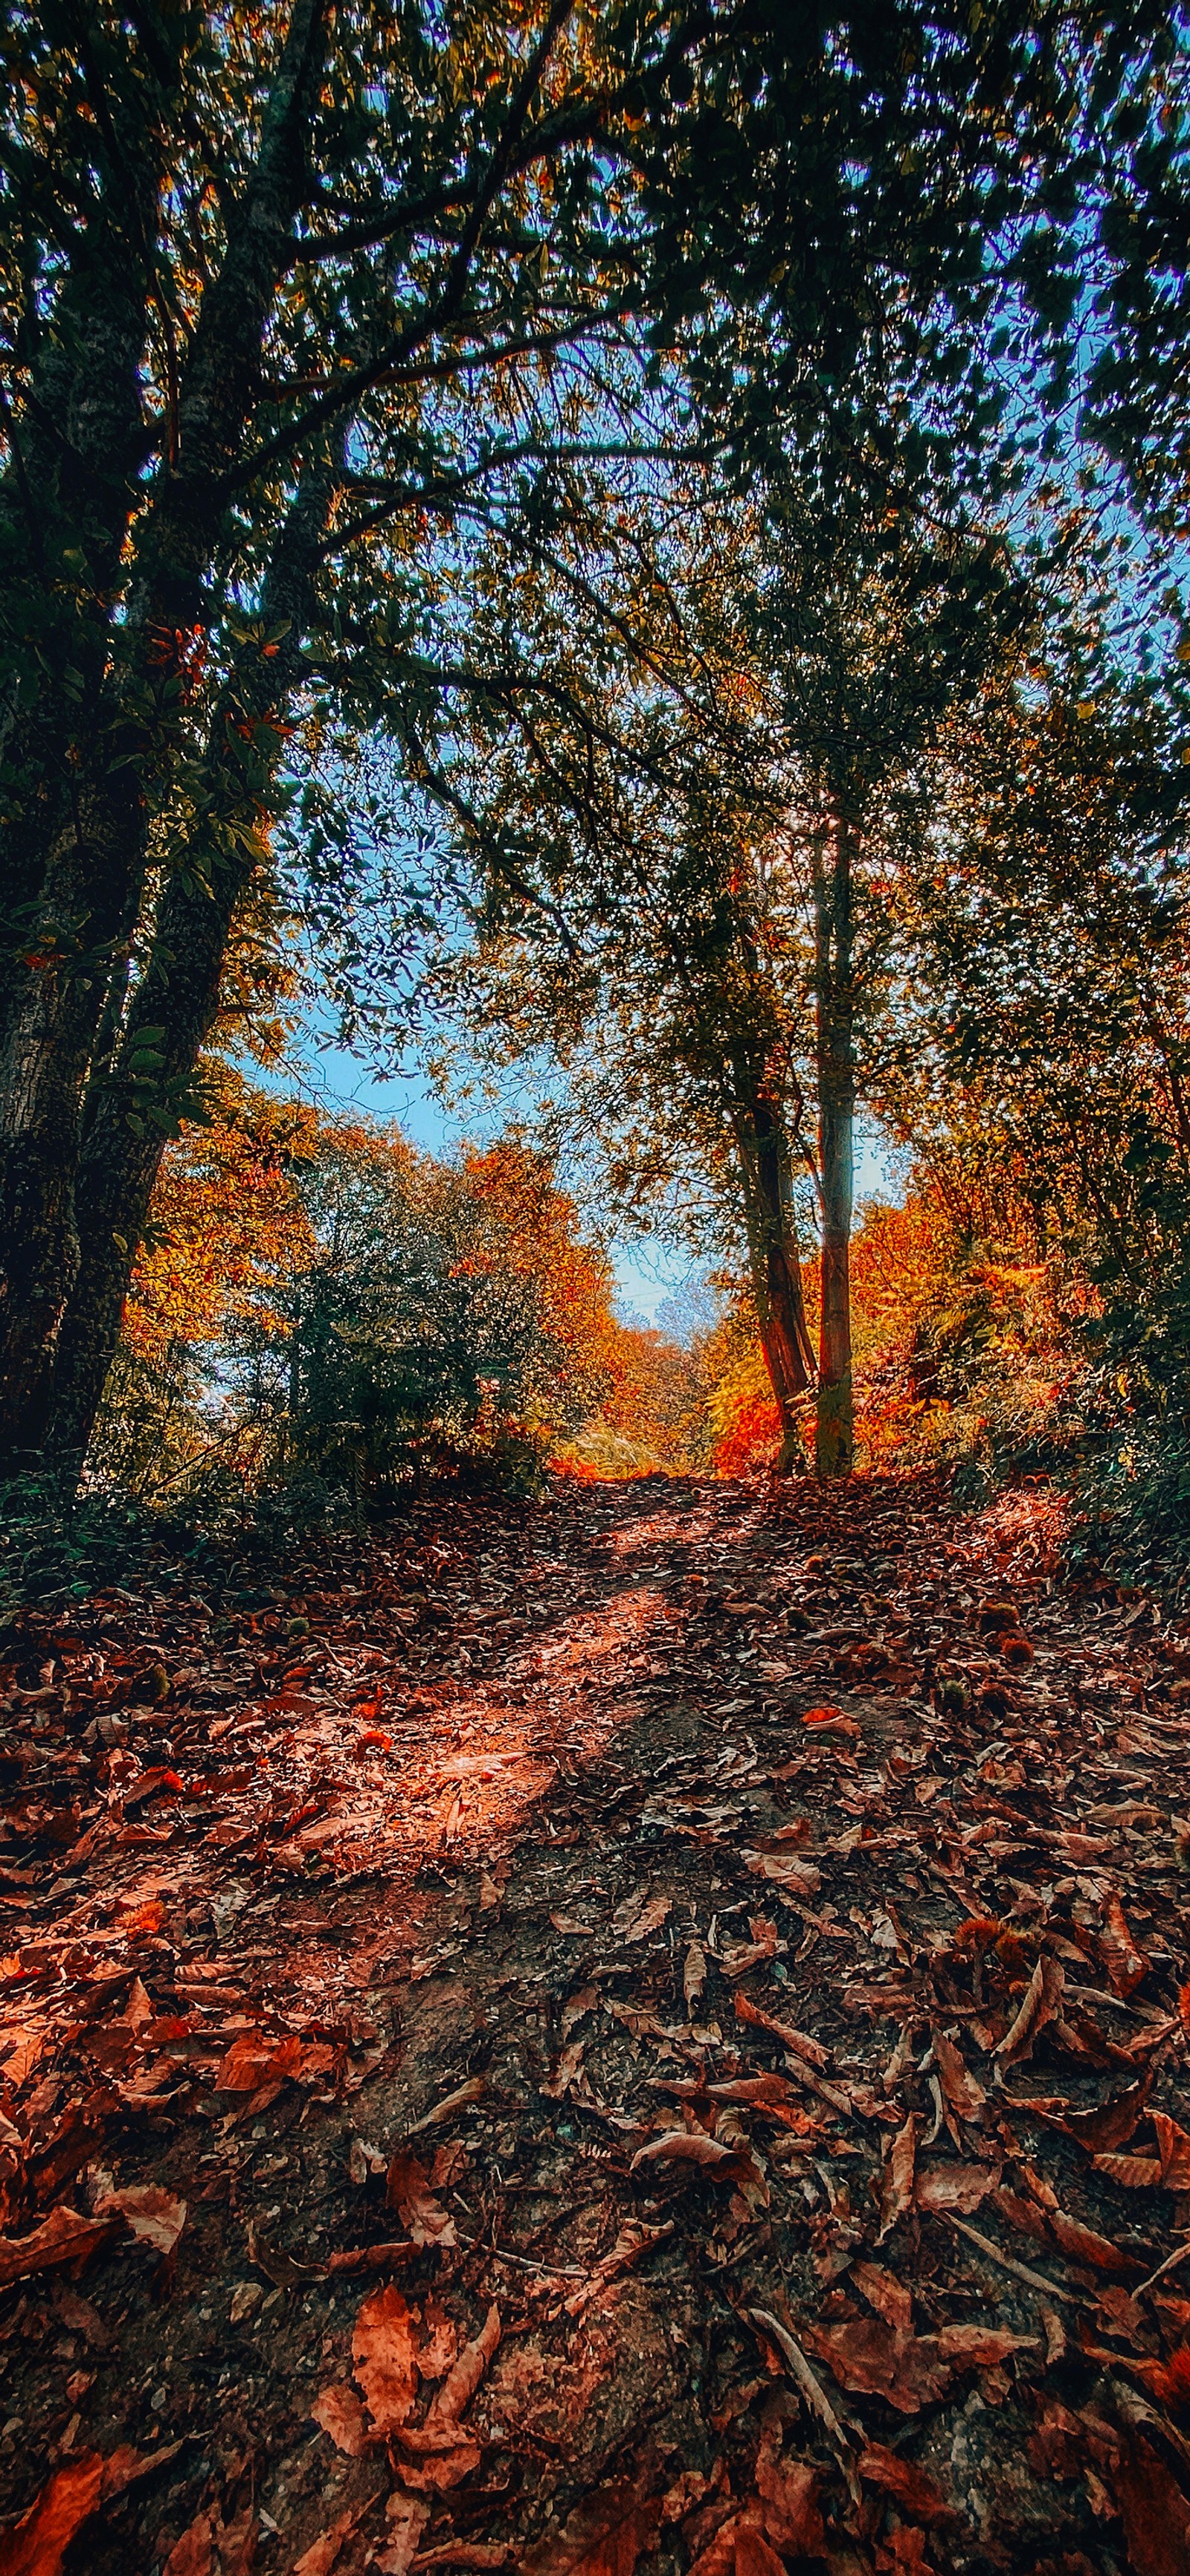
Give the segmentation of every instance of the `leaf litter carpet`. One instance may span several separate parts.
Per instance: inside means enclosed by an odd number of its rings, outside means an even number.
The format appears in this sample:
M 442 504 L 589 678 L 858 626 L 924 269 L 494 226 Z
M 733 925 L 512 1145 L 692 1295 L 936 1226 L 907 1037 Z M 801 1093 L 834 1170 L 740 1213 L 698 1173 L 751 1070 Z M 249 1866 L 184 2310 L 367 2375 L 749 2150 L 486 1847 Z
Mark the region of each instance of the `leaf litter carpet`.
M 559 1486 L 542 1505 L 422 1504 L 360 1545 L 311 1546 L 268 1577 L 231 1563 L 216 1580 L 163 1562 L 150 1588 L 27 1613 L 2 1649 L 0 2236 L 0 2568 L 6 2576 L 328 2576 L 495 2567 L 548 2576 L 758 2576 L 1021 2570 L 1044 2576 L 1178 2576 L 1190 2566 L 1190 1990 L 1190 1642 L 1148 1599 L 1059 1577 L 1056 1502 L 1035 1491 L 965 1518 L 930 1481 L 858 1481 L 849 1491 L 652 1479 L 625 1486 Z

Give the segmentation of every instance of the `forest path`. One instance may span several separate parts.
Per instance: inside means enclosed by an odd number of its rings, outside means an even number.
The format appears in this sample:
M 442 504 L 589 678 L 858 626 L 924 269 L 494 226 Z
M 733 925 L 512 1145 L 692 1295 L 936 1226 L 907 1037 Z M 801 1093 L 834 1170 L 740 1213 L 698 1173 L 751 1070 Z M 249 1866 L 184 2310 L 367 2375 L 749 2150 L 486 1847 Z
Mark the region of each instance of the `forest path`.
M 1147 1601 L 1062 1586 L 1053 1547 L 1058 1505 L 1034 1492 L 967 1518 L 930 1481 L 862 1480 L 844 1489 L 658 1480 L 556 1489 L 542 1505 L 421 1504 L 362 1546 L 311 1546 L 277 1568 L 161 1569 L 148 1588 L 27 1615 L 9 1642 L 5 1817 L 0 2312 L 6 2370 L 0 2572 L 220 2576 L 502 2566 L 543 2576 L 778 2576 L 781 2568 L 1171 2572 L 1190 2563 L 1190 2267 L 1144 2286 L 1190 2230 L 1186 2079 L 1190 1648 Z

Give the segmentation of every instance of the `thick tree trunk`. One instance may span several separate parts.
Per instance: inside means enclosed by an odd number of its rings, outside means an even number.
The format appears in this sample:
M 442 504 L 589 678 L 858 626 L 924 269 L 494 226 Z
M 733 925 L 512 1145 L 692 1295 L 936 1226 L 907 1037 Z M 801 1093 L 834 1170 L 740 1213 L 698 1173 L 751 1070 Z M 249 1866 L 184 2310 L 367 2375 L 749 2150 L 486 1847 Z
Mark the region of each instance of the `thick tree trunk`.
M 48 1449 L 64 1465 L 81 1469 L 118 1341 L 123 1308 L 167 1135 L 148 1115 L 136 1057 L 152 1031 L 162 1060 L 152 1084 L 162 1103 L 191 1077 L 217 1013 L 223 964 L 235 915 L 257 863 L 239 836 L 222 835 L 211 848 L 188 853 L 198 865 L 176 869 L 163 896 L 147 968 L 131 1004 L 116 1059 L 92 1087 L 85 1112 L 75 1194 L 79 1250 L 76 1270 L 63 1316 L 45 1427 Z M 284 704 L 299 679 L 321 547 L 340 471 L 340 458 L 325 458 L 304 477 L 263 590 L 262 613 L 267 626 L 288 621 L 288 633 L 271 663 L 252 649 L 216 708 L 208 759 L 225 797 L 223 820 L 249 821 L 265 781 L 256 767 L 251 782 L 237 779 L 234 754 L 224 746 L 239 723 L 268 722 L 277 698 Z M 280 757 L 282 736 L 272 729 L 273 769 Z
M 816 850 L 814 864 L 816 1027 L 820 1163 L 822 1196 L 821 1307 L 815 1466 L 820 1477 L 851 1473 L 854 1462 L 850 1261 L 854 1174 L 853 948 L 850 832 L 845 821 L 837 820 L 827 845 Z
M 85 272 L 68 280 L 50 352 L 63 383 L 38 388 L 0 492 L 0 520 L 23 518 L 36 632 L 61 583 L 60 561 L 78 562 L 86 613 L 72 614 L 61 687 L 40 675 L 27 709 L 17 688 L 0 714 L 6 770 L 33 780 L 17 827 L 0 828 L 0 872 L 11 922 L 0 948 L 0 1465 L 23 1465 L 69 1418 L 74 1451 L 95 1404 L 65 1391 L 94 1378 L 113 1343 L 110 1294 L 97 1283 L 135 1244 L 161 1148 L 127 1129 L 138 1083 L 127 1078 L 127 1040 L 156 1020 L 167 1024 L 167 1069 L 186 1075 L 215 1005 L 185 1000 L 169 1029 L 167 920 L 180 982 L 203 984 L 208 937 L 177 917 L 176 886 L 166 896 L 147 975 L 114 1067 L 111 1046 L 120 1029 L 106 1002 L 135 927 L 145 936 L 149 812 L 168 747 L 191 726 L 173 641 L 209 617 L 205 584 L 225 545 L 228 485 L 257 396 L 267 320 L 290 255 L 294 214 L 309 189 L 304 142 L 326 42 L 324 0 L 294 0 L 252 170 L 231 221 L 221 272 L 206 294 L 180 379 L 173 443 L 143 510 L 141 380 L 160 179 L 153 151 L 125 142 L 118 159 L 126 202 L 104 220 L 84 235 Z M 236 804 L 236 744 L 218 733 L 245 710 L 220 704 L 206 749 L 216 810 Z M 244 874 L 233 860 L 223 866 L 215 904 L 223 940 Z M 133 510 L 139 518 L 122 619 L 113 621 L 111 600 Z M 279 694 L 275 661 L 269 693 L 250 687 L 248 715 Z M 37 507 L 45 509 L 45 562 L 38 559 Z
M 781 1472 L 790 1471 L 801 1454 L 800 1399 L 813 1382 L 813 1359 L 806 1324 L 793 1192 L 793 1163 L 780 1109 L 765 1095 L 757 1095 L 738 1118 L 736 1128 L 753 1290 L 762 1349 L 782 1425 Z

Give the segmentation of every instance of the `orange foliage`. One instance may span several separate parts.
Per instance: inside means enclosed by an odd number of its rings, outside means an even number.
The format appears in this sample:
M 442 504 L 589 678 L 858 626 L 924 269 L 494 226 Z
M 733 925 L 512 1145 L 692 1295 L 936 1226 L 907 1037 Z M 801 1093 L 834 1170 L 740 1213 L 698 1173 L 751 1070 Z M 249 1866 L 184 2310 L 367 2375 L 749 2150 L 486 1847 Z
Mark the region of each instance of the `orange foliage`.
M 309 1259 L 313 1237 L 294 1182 L 293 1166 L 313 1151 L 317 1133 L 316 1113 L 298 1102 L 277 1100 L 225 1074 L 217 1112 L 210 1126 L 190 1129 L 166 1150 L 154 1192 L 149 1234 L 136 1265 L 124 1317 L 124 1336 L 135 1357 L 152 1367 L 161 1366 L 171 1345 L 204 1343 L 218 1338 L 238 1316 L 267 1307 L 269 1290 Z

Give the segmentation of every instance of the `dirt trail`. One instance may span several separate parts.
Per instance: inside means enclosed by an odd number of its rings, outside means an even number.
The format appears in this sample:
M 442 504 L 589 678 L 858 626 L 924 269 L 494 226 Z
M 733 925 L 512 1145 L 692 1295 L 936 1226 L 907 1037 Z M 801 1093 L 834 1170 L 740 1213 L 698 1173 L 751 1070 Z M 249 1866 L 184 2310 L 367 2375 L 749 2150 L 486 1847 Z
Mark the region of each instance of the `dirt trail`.
M 558 1490 L 541 1506 L 426 1505 L 357 1549 L 311 1549 L 277 1573 L 162 1570 L 151 1592 L 32 1614 L 8 1644 L 0 2162 L 8 2206 L 0 2260 L 7 2421 L 0 2439 L 0 2571 L 225 2576 L 503 2566 L 544 2576 L 774 2576 L 781 2568 L 1167 2574 L 1190 2565 L 1190 2266 L 1157 2269 L 1190 2242 L 1186 2073 L 1190 1649 L 1147 1602 L 1057 1581 L 1053 1502 L 1033 1494 L 965 1520 L 928 1484 L 865 1481 L 845 1491 L 656 1481 Z

